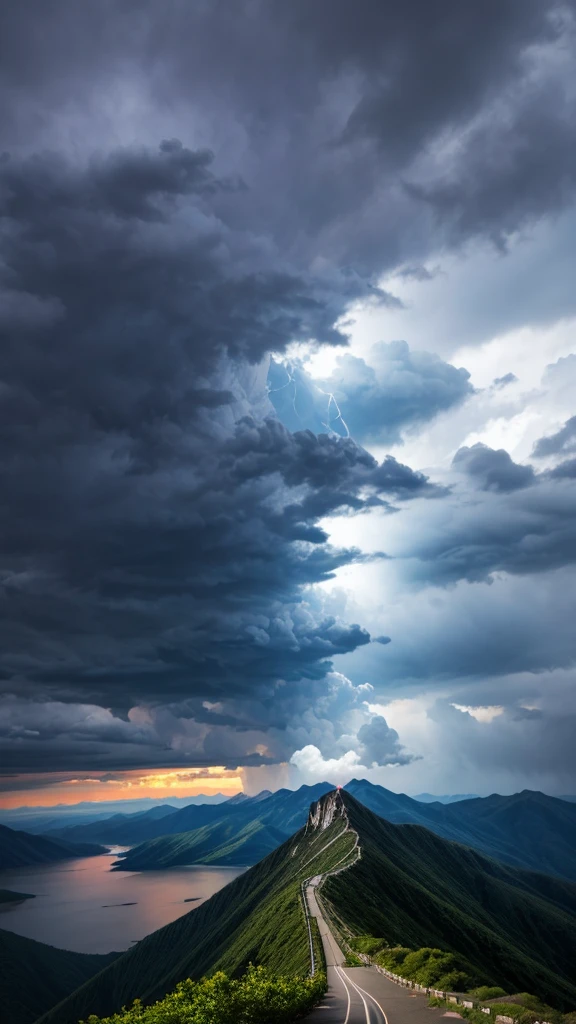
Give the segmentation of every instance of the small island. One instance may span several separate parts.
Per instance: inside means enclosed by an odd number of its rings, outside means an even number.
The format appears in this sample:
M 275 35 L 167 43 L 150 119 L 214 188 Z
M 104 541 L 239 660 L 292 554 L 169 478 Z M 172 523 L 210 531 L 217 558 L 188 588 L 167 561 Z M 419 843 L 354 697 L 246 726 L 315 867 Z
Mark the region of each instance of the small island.
M 35 894 L 21 893 L 6 889 L 0 889 L 0 904 L 5 903 L 21 902 L 27 899 L 35 898 Z

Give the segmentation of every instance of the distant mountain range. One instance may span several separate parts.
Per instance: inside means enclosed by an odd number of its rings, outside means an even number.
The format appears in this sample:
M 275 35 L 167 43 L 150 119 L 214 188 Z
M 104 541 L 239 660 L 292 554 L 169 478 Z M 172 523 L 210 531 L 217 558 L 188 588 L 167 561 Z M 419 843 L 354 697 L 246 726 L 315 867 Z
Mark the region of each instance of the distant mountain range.
M 305 828 L 192 912 L 145 938 L 41 1019 L 37 1024 L 73 1024 L 91 1014 L 108 1015 L 139 996 L 147 1003 L 167 993 L 181 978 L 197 978 L 216 968 L 239 973 L 250 963 L 263 963 L 284 973 L 304 973 L 308 967 L 308 940 L 299 895 L 302 880 L 338 868 L 338 873 L 327 878 L 321 892 L 333 915 L 354 934 L 385 936 L 390 945 L 435 946 L 462 955 L 480 980 L 514 991 L 528 990 L 562 1008 L 576 1007 L 576 989 L 573 966 L 576 955 L 576 884 L 504 865 L 460 845 L 448 841 L 417 825 L 396 825 L 381 819 L 346 791 L 332 791 L 313 804 Z
M 449 804 L 463 800 L 474 799 L 478 798 L 478 794 L 464 794 L 444 795 L 438 796 L 427 793 L 422 793 L 413 797 L 416 801 L 427 803 L 431 803 L 438 802 L 444 804 Z
M 437 803 L 425 804 L 403 794 L 397 794 L 363 780 L 353 780 L 344 788 L 380 817 L 397 824 L 420 824 L 446 839 L 456 841 L 511 864 L 576 880 L 576 805 L 540 793 L 527 791 L 510 797 L 493 796 L 459 801 L 448 805 Z M 115 866 L 127 870 L 157 869 L 188 863 L 245 865 L 257 861 L 256 853 L 264 850 L 263 845 L 251 846 L 259 835 L 259 844 L 279 844 L 305 822 L 309 803 L 335 787 L 327 782 L 293 791 L 287 790 L 227 802 L 216 808 L 187 808 L 153 822 L 143 815 L 137 823 L 121 822 L 120 833 L 128 843 L 128 834 L 156 832 L 155 838 L 138 843 Z M 88 834 L 77 829 L 64 833 L 79 838 Z M 227 836 L 223 847 L 220 841 L 221 833 Z
M 99 854 L 106 852 L 103 846 L 93 843 L 75 843 L 64 840 L 57 840 L 30 834 L 0 825 L 0 869 L 13 868 Z
M 75 990 L 121 955 L 114 953 L 104 955 L 79 953 L 63 950 L 20 936 L 8 931 L 0 930 L 0 1005 L 2 1009 L 2 1020 L 9 1024 L 32 1024 L 38 1017 Z
M 142 798 L 100 802 L 86 801 L 71 805 L 62 804 L 49 807 L 23 807 L 0 811 L 0 823 L 13 828 L 19 828 L 34 833 L 44 833 L 50 830 L 58 830 L 75 825 L 104 820 L 117 815 L 138 815 L 162 807 L 167 807 L 170 813 L 182 807 L 194 804 L 218 804 L 230 799 L 221 793 L 182 797 L 170 797 L 169 801 L 149 798 Z
M 239 828 L 256 817 L 278 828 L 287 836 L 297 830 L 305 820 L 310 802 L 334 786 L 329 783 L 320 783 L 313 786 L 304 786 L 295 791 L 284 789 L 271 793 L 266 790 L 255 796 L 249 797 L 244 794 L 239 794 L 218 805 L 190 805 L 176 811 L 172 810 L 158 817 L 158 808 L 135 815 L 116 815 L 102 821 L 49 831 L 46 835 L 56 839 L 77 842 L 95 842 L 113 845 L 132 845 L 164 835 L 174 835 L 210 825 L 231 815 L 238 815 Z M 274 820 L 278 813 L 281 817 L 280 825 Z M 265 809 L 260 813 L 260 806 Z

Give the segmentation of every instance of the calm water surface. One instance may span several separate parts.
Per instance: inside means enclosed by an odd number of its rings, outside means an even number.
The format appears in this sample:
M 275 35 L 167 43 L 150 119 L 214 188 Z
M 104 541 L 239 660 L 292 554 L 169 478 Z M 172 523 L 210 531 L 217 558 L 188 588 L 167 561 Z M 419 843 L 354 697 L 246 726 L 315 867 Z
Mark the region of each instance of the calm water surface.
M 71 861 L 0 871 L 0 888 L 35 894 L 36 898 L 16 904 L 0 904 L 0 927 L 57 947 L 83 952 L 101 953 L 124 950 L 151 932 L 191 911 L 244 871 L 244 868 L 189 866 L 149 872 L 111 872 L 110 868 L 121 848 L 115 848 L 110 856 L 103 855 Z M 183 902 L 192 898 L 195 902 Z

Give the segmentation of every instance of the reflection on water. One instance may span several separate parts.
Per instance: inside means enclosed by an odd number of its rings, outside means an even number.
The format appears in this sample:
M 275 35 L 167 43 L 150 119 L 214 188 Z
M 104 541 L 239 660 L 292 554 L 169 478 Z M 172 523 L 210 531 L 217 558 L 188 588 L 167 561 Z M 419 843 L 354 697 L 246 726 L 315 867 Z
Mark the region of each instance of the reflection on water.
M 109 855 L 0 871 L 0 888 L 36 894 L 36 898 L 15 904 L 0 904 L 0 927 L 57 947 L 84 952 L 100 953 L 123 950 L 158 928 L 193 910 L 246 869 L 241 868 L 190 866 L 150 872 L 111 872 L 110 867 L 121 848 L 114 848 Z

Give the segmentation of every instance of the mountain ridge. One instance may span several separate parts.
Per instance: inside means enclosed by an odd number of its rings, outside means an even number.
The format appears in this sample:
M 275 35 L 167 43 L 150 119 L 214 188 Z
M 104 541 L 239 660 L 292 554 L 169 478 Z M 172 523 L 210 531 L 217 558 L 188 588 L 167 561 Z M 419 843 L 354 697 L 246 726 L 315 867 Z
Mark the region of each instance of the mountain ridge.
M 343 787 L 379 816 L 396 824 L 420 824 L 448 840 L 459 842 L 505 862 L 532 870 L 542 870 L 576 881 L 576 806 L 560 799 L 528 791 L 509 797 L 475 798 L 449 805 L 437 803 L 423 804 L 404 794 L 397 794 L 364 780 L 353 779 Z M 146 870 L 186 863 L 216 863 L 214 851 L 201 846 L 207 826 L 216 829 L 217 821 L 229 821 L 232 830 L 236 827 L 239 838 L 250 822 L 259 822 L 275 829 L 286 838 L 305 822 L 310 801 L 333 789 L 330 783 L 320 783 L 294 791 L 282 789 L 268 797 L 248 798 L 238 802 L 225 815 L 226 805 L 220 805 L 218 812 L 210 812 L 210 820 L 207 824 L 171 837 L 162 835 L 134 846 L 123 858 L 123 869 Z M 247 847 L 241 857 L 236 863 L 249 863 Z M 166 828 L 166 818 L 157 824 L 158 830 Z M 177 850 L 177 858 L 171 858 L 171 850 Z M 186 845 L 190 852 L 186 861 Z
M 0 869 L 19 867 L 35 864 L 95 855 L 105 853 L 105 849 L 102 845 L 88 843 L 76 844 L 61 840 L 55 840 L 0 825 Z
M 312 803 L 304 827 L 260 862 L 199 907 L 141 941 L 38 1022 L 42 1024 L 73 1024 L 90 1013 L 106 1015 L 140 996 L 146 1003 L 161 997 L 185 977 L 197 978 L 220 968 L 237 975 L 252 961 L 282 972 L 307 973 L 309 963 L 308 940 L 301 900 L 301 884 L 313 875 L 326 875 L 321 892 L 333 915 L 352 934 L 384 935 L 391 944 L 430 945 L 459 953 L 470 961 L 481 979 L 513 991 L 528 989 L 558 1006 L 576 1007 L 576 986 L 573 982 L 573 961 L 576 954 L 576 884 L 504 865 L 460 844 L 447 841 L 418 824 L 397 825 L 381 819 L 344 790 L 332 791 Z

